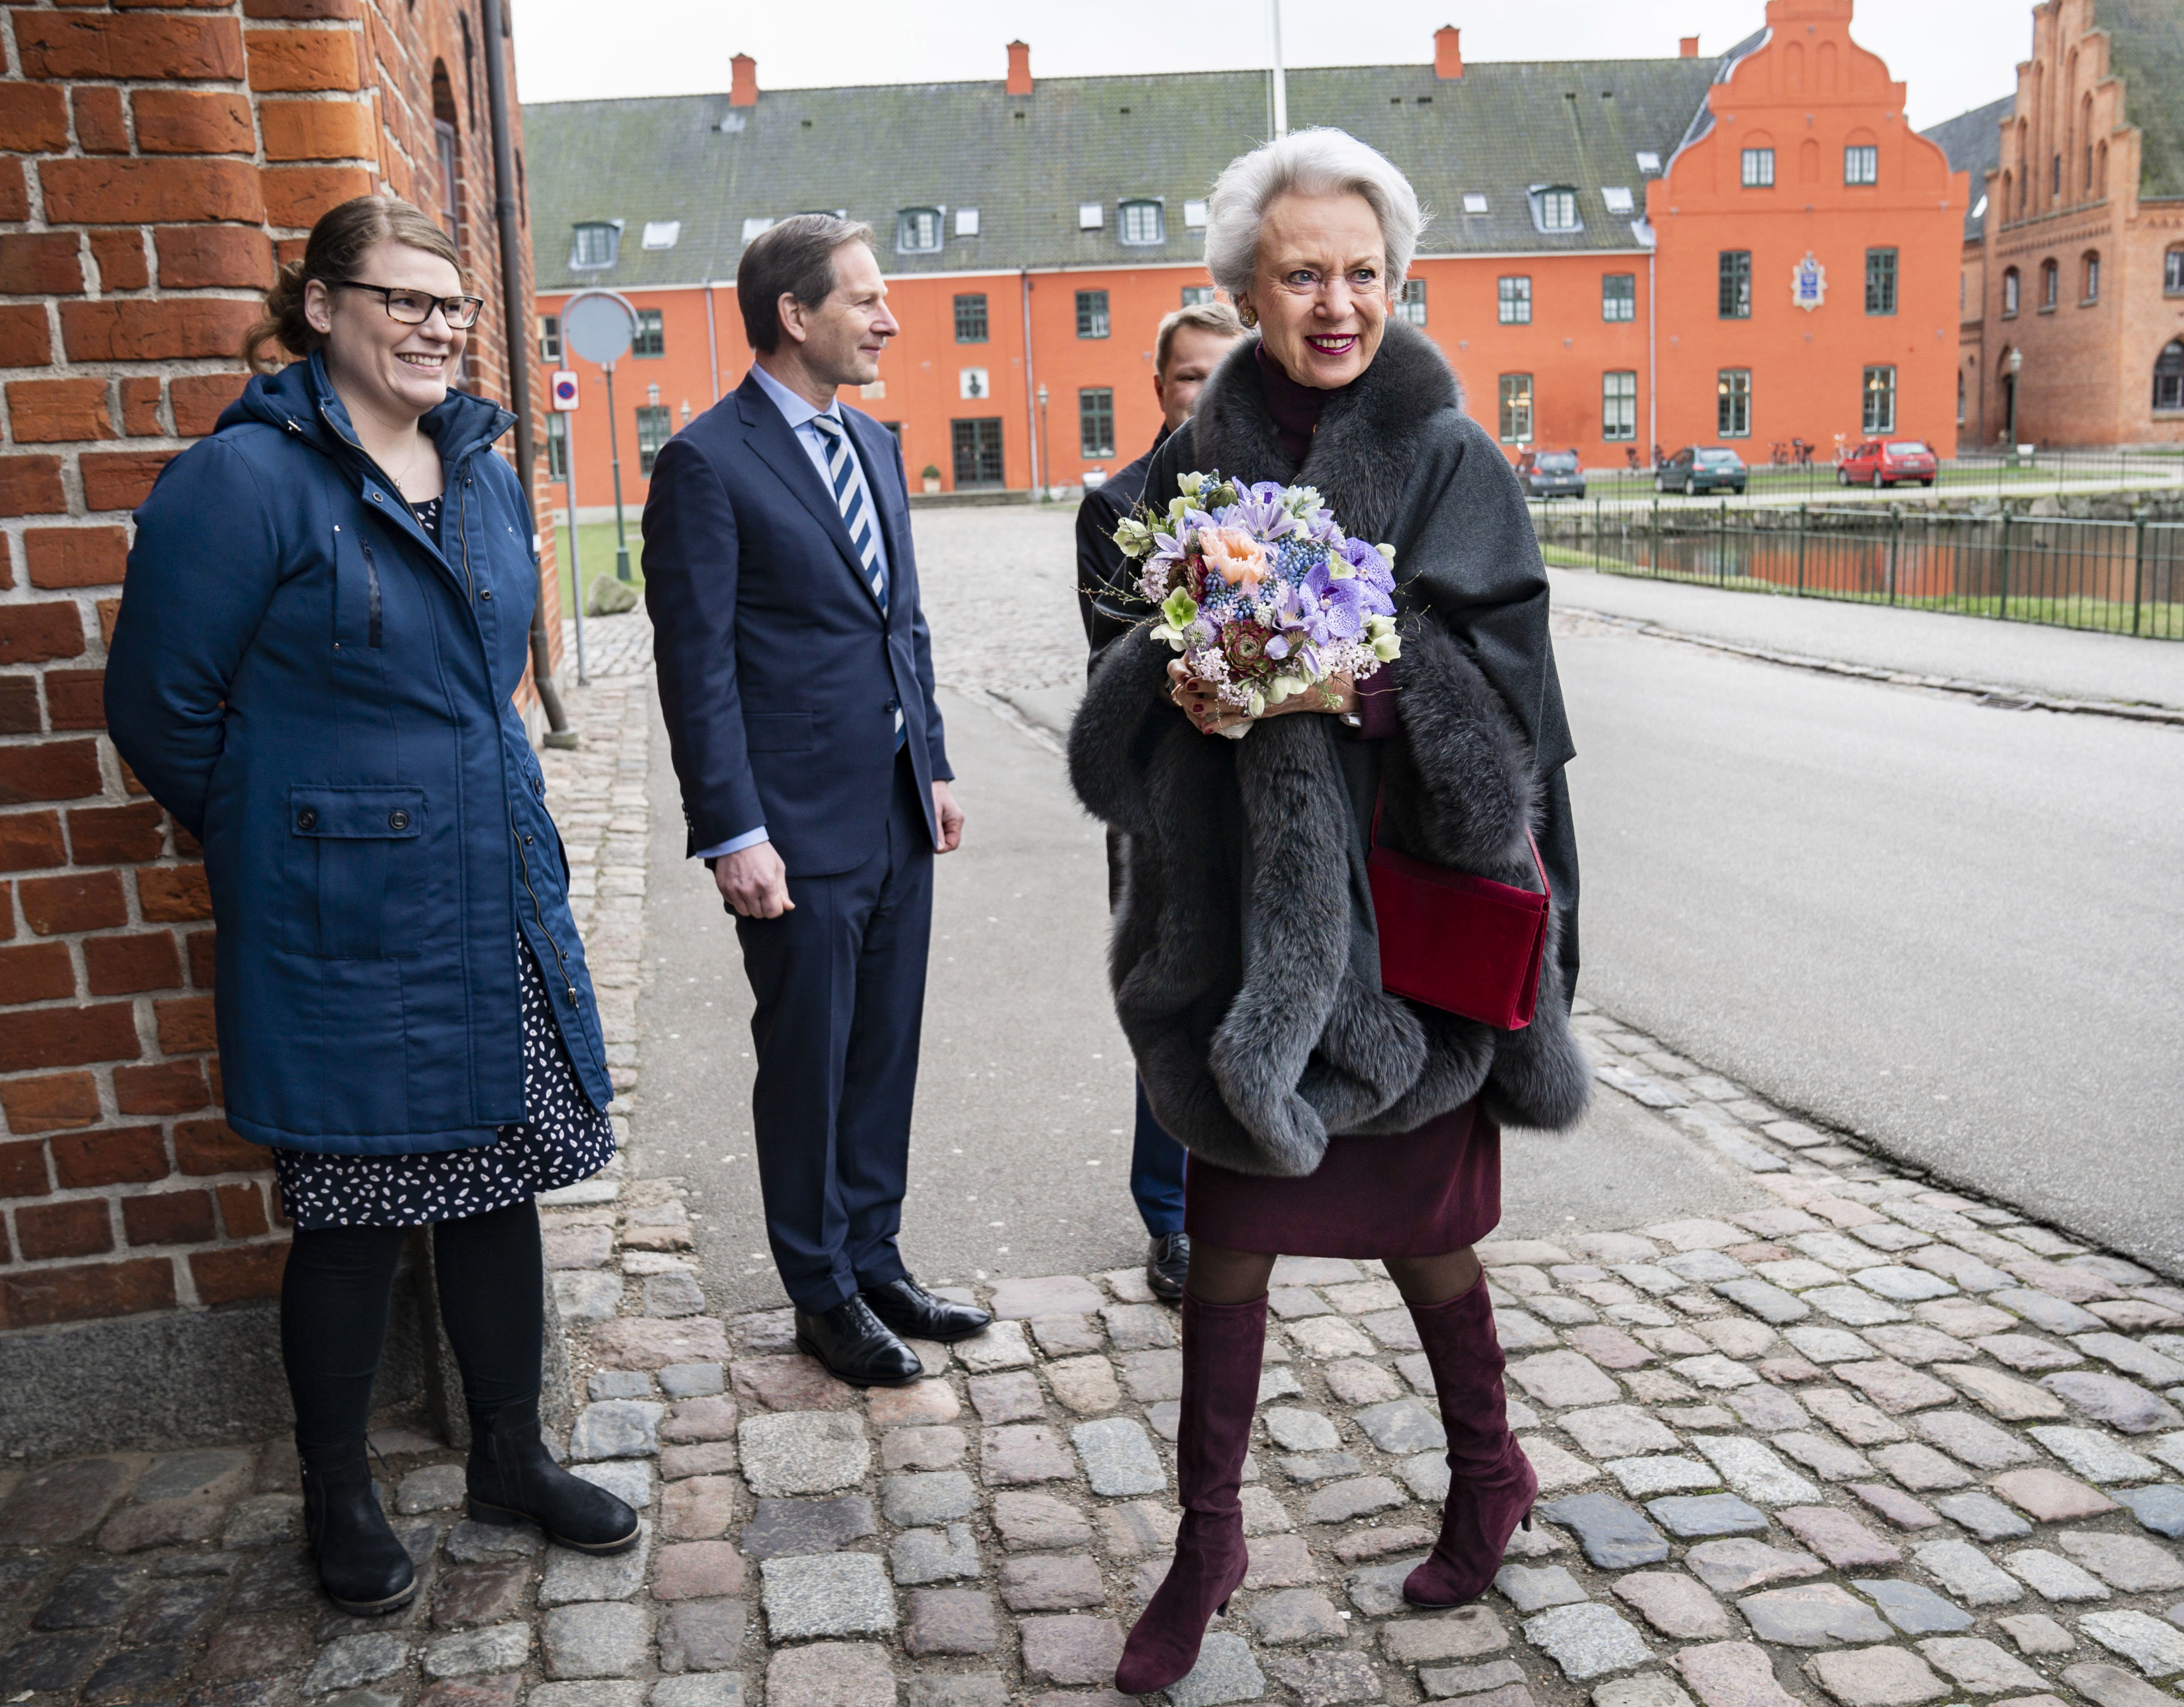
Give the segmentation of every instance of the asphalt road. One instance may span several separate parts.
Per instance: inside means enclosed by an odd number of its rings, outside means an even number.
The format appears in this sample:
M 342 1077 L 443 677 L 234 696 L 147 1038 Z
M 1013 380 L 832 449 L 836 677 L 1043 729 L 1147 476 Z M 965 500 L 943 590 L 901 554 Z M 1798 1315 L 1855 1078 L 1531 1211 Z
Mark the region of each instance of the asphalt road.
M 1105 989 L 1106 884 L 1102 836 L 1067 792 L 1060 759 L 978 703 L 944 689 L 941 697 L 967 826 L 963 847 L 939 861 L 933 947 L 902 1248 L 915 1273 L 934 1285 L 994 1276 L 1089 1272 L 1142 1260 L 1145 1239 L 1128 1193 L 1132 1068 Z M 639 1010 L 644 1067 L 632 1154 L 641 1176 L 679 1176 L 688 1183 L 708 1301 L 727 1311 L 775 1306 L 784 1301 L 766 1252 L 749 1132 L 749 1000 L 732 930 L 703 868 L 682 859 L 681 812 L 656 708 L 651 782 L 655 835 L 647 900 L 646 980 Z M 1733 1210 L 1765 1201 L 1746 1176 L 1637 1104 L 1604 1087 L 1591 1119 L 1570 1136 L 1512 1132 L 1504 1142 L 1505 1237 L 1540 1236 Z
M 2184 731 L 2103 717 L 1989 709 L 1964 698 L 1808 673 L 1579 620 L 1557 644 L 1580 757 L 1570 773 L 1583 865 L 1583 991 L 1602 1007 L 1779 1103 L 1866 1135 L 1885 1151 L 2168 1271 L 2184 1275 L 2184 1124 L 2176 1097 L 2184 1021 L 2184 904 L 2180 898 L 2177 823 L 2184 799 Z

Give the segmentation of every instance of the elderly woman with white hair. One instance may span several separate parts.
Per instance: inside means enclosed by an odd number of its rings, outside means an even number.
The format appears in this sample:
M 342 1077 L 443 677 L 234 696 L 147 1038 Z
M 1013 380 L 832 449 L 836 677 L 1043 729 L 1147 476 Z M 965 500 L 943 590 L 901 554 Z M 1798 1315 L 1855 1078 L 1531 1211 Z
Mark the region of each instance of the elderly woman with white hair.
M 1188 673 L 1130 596 L 1113 590 L 1099 600 L 1100 659 L 1070 739 L 1072 781 L 1086 805 L 1127 838 L 1127 880 L 1110 958 L 1117 1007 L 1156 1115 L 1188 1150 L 1185 1224 L 1193 1248 L 1183 1307 L 1183 1388 L 1176 1469 L 1183 1517 L 1172 1567 L 1131 1633 L 1115 1681 L 1126 1693 L 1161 1689 L 1190 1671 L 1208 1623 L 1246 1572 L 1239 1489 L 1260 1378 L 1270 1276 L 1278 1255 L 1380 1259 L 1403 1296 L 1435 1382 L 1451 1473 L 1439 1543 L 1404 1584 L 1412 1604 L 1451 1606 L 1484 1593 L 1538 1483 L 1506 1422 L 1502 1359 L 1475 1243 L 1500 1220 L 1500 1123 L 1561 1129 L 1582 1115 L 1591 1077 L 1568 1022 L 1576 966 L 1576 857 L 1562 768 L 1573 755 L 1548 637 L 1548 588 L 1521 492 L 1493 437 L 1462 413 L 1457 381 L 1436 346 L 1392 314 L 1424 221 L 1412 189 L 1384 156 L 1338 130 L 1282 137 L 1232 163 L 1212 190 L 1206 260 L 1256 337 L 1240 344 L 1207 383 L 1195 415 L 1156 453 L 1145 495 L 1162 513 L 1190 472 L 1314 487 L 1349 536 L 1393 545 L 1401 659 L 1370 677 L 1268 704 L 1245 739 L 1218 739 L 1248 716 Z M 1375 843 L 1427 864 L 1552 895 L 1530 1023 L 1507 1030 L 1384 990 L 1368 858 Z

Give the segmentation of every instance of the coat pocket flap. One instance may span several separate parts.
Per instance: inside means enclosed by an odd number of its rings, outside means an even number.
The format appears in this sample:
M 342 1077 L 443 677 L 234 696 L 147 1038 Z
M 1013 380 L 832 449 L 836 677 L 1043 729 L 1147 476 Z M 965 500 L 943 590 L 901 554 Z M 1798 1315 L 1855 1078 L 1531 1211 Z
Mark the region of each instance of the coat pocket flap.
M 747 751 L 755 752 L 800 752 L 811 749 L 814 737 L 814 718 L 811 713 L 774 714 L 745 713 L 744 719 Z
M 325 839 L 413 838 L 420 834 L 425 820 L 426 792 L 420 787 L 301 785 L 292 787 L 289 794 L 289 822 L 292 833 Z

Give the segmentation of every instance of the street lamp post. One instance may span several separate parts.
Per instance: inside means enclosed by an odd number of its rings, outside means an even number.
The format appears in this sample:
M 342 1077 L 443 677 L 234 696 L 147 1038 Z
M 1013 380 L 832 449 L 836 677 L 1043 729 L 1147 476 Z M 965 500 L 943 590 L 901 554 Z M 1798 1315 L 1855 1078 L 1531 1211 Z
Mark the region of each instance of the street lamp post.
M 2010 377 L 2008 427 L 2009 436 L 2008 466 L 2014 468 L 2020 465 L 2019 412 L 2019 396 L 2021 387 L 2020 376 L 2024 364 L 2022 348 L 2013 348 L 2004 364 Z

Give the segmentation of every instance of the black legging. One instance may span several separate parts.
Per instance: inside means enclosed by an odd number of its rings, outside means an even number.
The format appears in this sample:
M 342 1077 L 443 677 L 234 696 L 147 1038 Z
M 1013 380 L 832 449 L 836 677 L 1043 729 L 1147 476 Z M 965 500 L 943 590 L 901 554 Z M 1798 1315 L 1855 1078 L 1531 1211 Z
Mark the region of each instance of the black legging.
M 365 1433 L 387 1330 L 392 1280 L 408 1227 L 366 1226 L 296 1230 L 282 1284 L 282 1356 L 295 1409 L 298 1446 L 326 1448 L 352 1442 Z M 473 1410 L 488 1410 L 539 1392 L 543 1326 L 542 1241 L 536 1205 L 528 1200 L 485 1214 L 435 1224 L 433 1231 L 440 1315 L 461 1372 L 466 1401 Z

